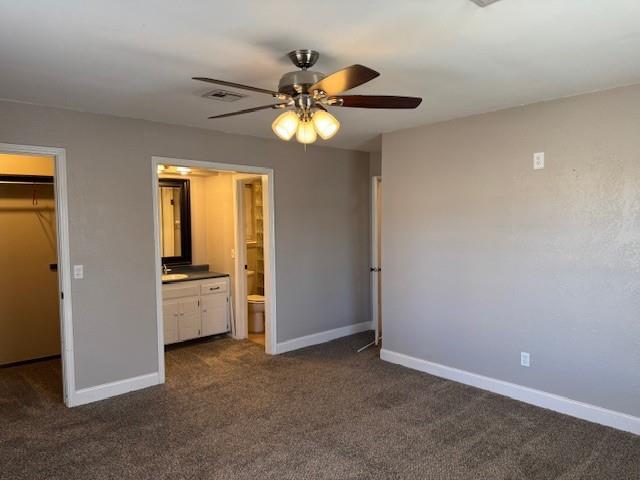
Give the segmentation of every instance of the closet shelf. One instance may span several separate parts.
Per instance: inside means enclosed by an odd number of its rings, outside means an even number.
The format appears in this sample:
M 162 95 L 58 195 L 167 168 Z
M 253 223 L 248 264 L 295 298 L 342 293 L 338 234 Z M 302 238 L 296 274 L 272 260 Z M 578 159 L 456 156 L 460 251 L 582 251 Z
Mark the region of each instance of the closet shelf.
M 53 176 L 27 175 L 14 175 L 0 174 L 0 184 L 26 184 L 30 185 L 39 184 L 53 184 L 54 180 Z

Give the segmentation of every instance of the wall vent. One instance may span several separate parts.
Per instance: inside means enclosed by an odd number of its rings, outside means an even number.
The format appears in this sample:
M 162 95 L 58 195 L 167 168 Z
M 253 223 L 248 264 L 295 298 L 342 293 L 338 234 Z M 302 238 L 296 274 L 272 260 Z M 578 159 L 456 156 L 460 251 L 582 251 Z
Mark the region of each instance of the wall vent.
M 485 7 L 489 5 L 498 1 L 500 0 L 470 0 L 476 4 L 481 7 Z
M 203 95 L 203 97 L 219 101 L 226 102 L 234 102 L 246 97 L 247 95 L 241 94 L 220 89 L 216 89 L 209 92 Z

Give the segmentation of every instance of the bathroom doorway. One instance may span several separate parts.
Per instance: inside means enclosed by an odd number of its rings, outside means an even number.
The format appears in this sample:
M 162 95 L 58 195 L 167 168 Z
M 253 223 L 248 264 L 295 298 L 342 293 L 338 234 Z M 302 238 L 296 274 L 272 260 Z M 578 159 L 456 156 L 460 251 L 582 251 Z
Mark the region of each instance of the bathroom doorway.
M 241 300 L 246 299 L 239 307 L 238 323 L 246 326 L 246 333 L 249 340 L 264 347 L 266 342 L 265 282 L 264 239 L 264 206 L 262 176 L 251 176 L 237 180 L 236 188 L 237 216 L 236 222 L 239 235 L 237 241 L 236 248 L 239 253 L 239 262 L 246 274 L 240 281 L 244 280 L 244 286 L 241 286 L 244 295 L 237 297 Z
M 45 385 L 68 406 L 76 405 L 72 350 L 68 233 L 66 206 L 65 157 L 63 149 L 0 144 L 0 250 L 0 268 L 3 273 L 0 283 L 0 368 L 14 369 L 27 382 Z M 29 363 L 45 364 L 45 368 L 29 368 Z M 60 383 L 50 383 L 51 375 L 60 376 Z M 41 372 L 47 372 L 47 378 L 37 378 Z
M 267 354 L 276 354 L 275 271 L 273 169 L 162 157 L 152 157 L 157 290 L 158 347 L 161 381 L 164 381 L 165 346 L 171 344 L 169 349 L 180 348 L 186 342 L 213 341 L 219 336 L 257 341 Z

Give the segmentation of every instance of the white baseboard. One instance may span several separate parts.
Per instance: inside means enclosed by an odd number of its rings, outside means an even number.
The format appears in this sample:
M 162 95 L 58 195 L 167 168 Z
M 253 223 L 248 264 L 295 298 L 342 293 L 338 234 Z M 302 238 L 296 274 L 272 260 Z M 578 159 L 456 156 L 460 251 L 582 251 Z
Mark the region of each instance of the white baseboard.
M 283 353 L 323 343 L 342 337 L 369 330 L 371 329 L 371 322 L 369 321 L 358 323 L 301 337 L 300 337 L 276 344 L 276 354 Z
M 379 357 L 383 360 L 468 385 L 509 397 L 533 405 L 606 426 L 640 435 L 640 418 L 627 414 L 584 403 L 554 394 L 458 369 L 388 350 L 382 349 Z
M 158 372 L 154 373 L 148 374 L 96 386 L 82 389 L 75 391 L 71 400 L 70 398 L 69 406 L 73 407 L 94 402 L 133 391 L 143 389 L 161 383 Z

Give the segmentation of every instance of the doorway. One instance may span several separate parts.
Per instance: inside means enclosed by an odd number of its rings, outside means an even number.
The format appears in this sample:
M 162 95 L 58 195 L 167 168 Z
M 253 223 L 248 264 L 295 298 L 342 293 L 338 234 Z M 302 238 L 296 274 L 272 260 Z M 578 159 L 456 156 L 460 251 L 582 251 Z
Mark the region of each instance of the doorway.
M 377 347 L 382 339 L 382 299 L 381 295 L 382 269 L 381 238 L 381 206 L 382 182 L 380 176 L 372 176 L 371 197 L 371 265 L 370 269 L 371 281 L 371 301 L 372 321 L 375 332 L 375 337 L 374 342 Z
M 0 229 L 3 233 L 0 242 L 3 254 L 0 260 L 0 267 L 4 273 L 0 288 L 0 364 L 5 368 L 20 368 L 25 363 L 49 361 L 53 369 L 60 371 L 62 379 L 61 397 L 67 406 L 74 406 L 75 384 L 74 378 L 70 290 L 67 205 L 66 195 L 65 154 L 63 149 L 0 144 Z
M 266 353 L 274 355 L 276 348 L 274 207 L 273 196 L 273 170 L 267 168 L 152 156 L 153 200 L 155 232 L 158 349 L 161 382 L 165 380 L 165 343 L 179 344 L 187 340 L 193 341 L 213 335 L 228 335 L 235 339 L 249 339 L 249 315 L 248 294 L 261 292 L 264 323 L 263 345 Z M 163 198 L 159 182 L 170 178 L 181 179 L 185 182 L 180 194 L 174 193 L 169 200 Z M 248 282 L 249 256 L 255 267 L 252 271 L 255 276 Z M 201 278 L 206 277 L 190 289 L 190 278 Z M 201 268 L 202 276 L 193 275 L 190 269 Z M 188 335 L 181 335 L 180 326 L 186 332 L 187 321 L 189 325 Z M 165 225 L 164 217 L 173 219 L 170 225 Z M 175 317 L 177 329 L 172 326 L 173 321 L 168 315 Z M 228 325 L 217 317 L 229 319 Z M 247 255 L 247 245 L 254 251 Z M 183 207 L 178 215 L 178 202 Z M 251 213 L 251 222 L 245 222 Z
M 239 268 L 244 269 L 245 275 L 239 276 L 237 317 L 238 333 L 239 338 L 246 338 L 264 347 L 266 343 L 266 318 L 265 305 L 266 301 L 265 290 L 265 235 L 263 181 L 261 176 L 239 175 L 236 179 L 235 191 L 237 236 L 236 241 L 236 246 Z
M 374 333 L 374 340 L 358 349 L 358 353 L 364 351 L 373 346 L 379 346 L 382 339 L 382 301 L 381 294 L 382 268 L 381 239 L 381 200 L 382 184 L 380 176 L 372 176 L 371 181 L 370 236 L 370 298 L 371 322 Z

